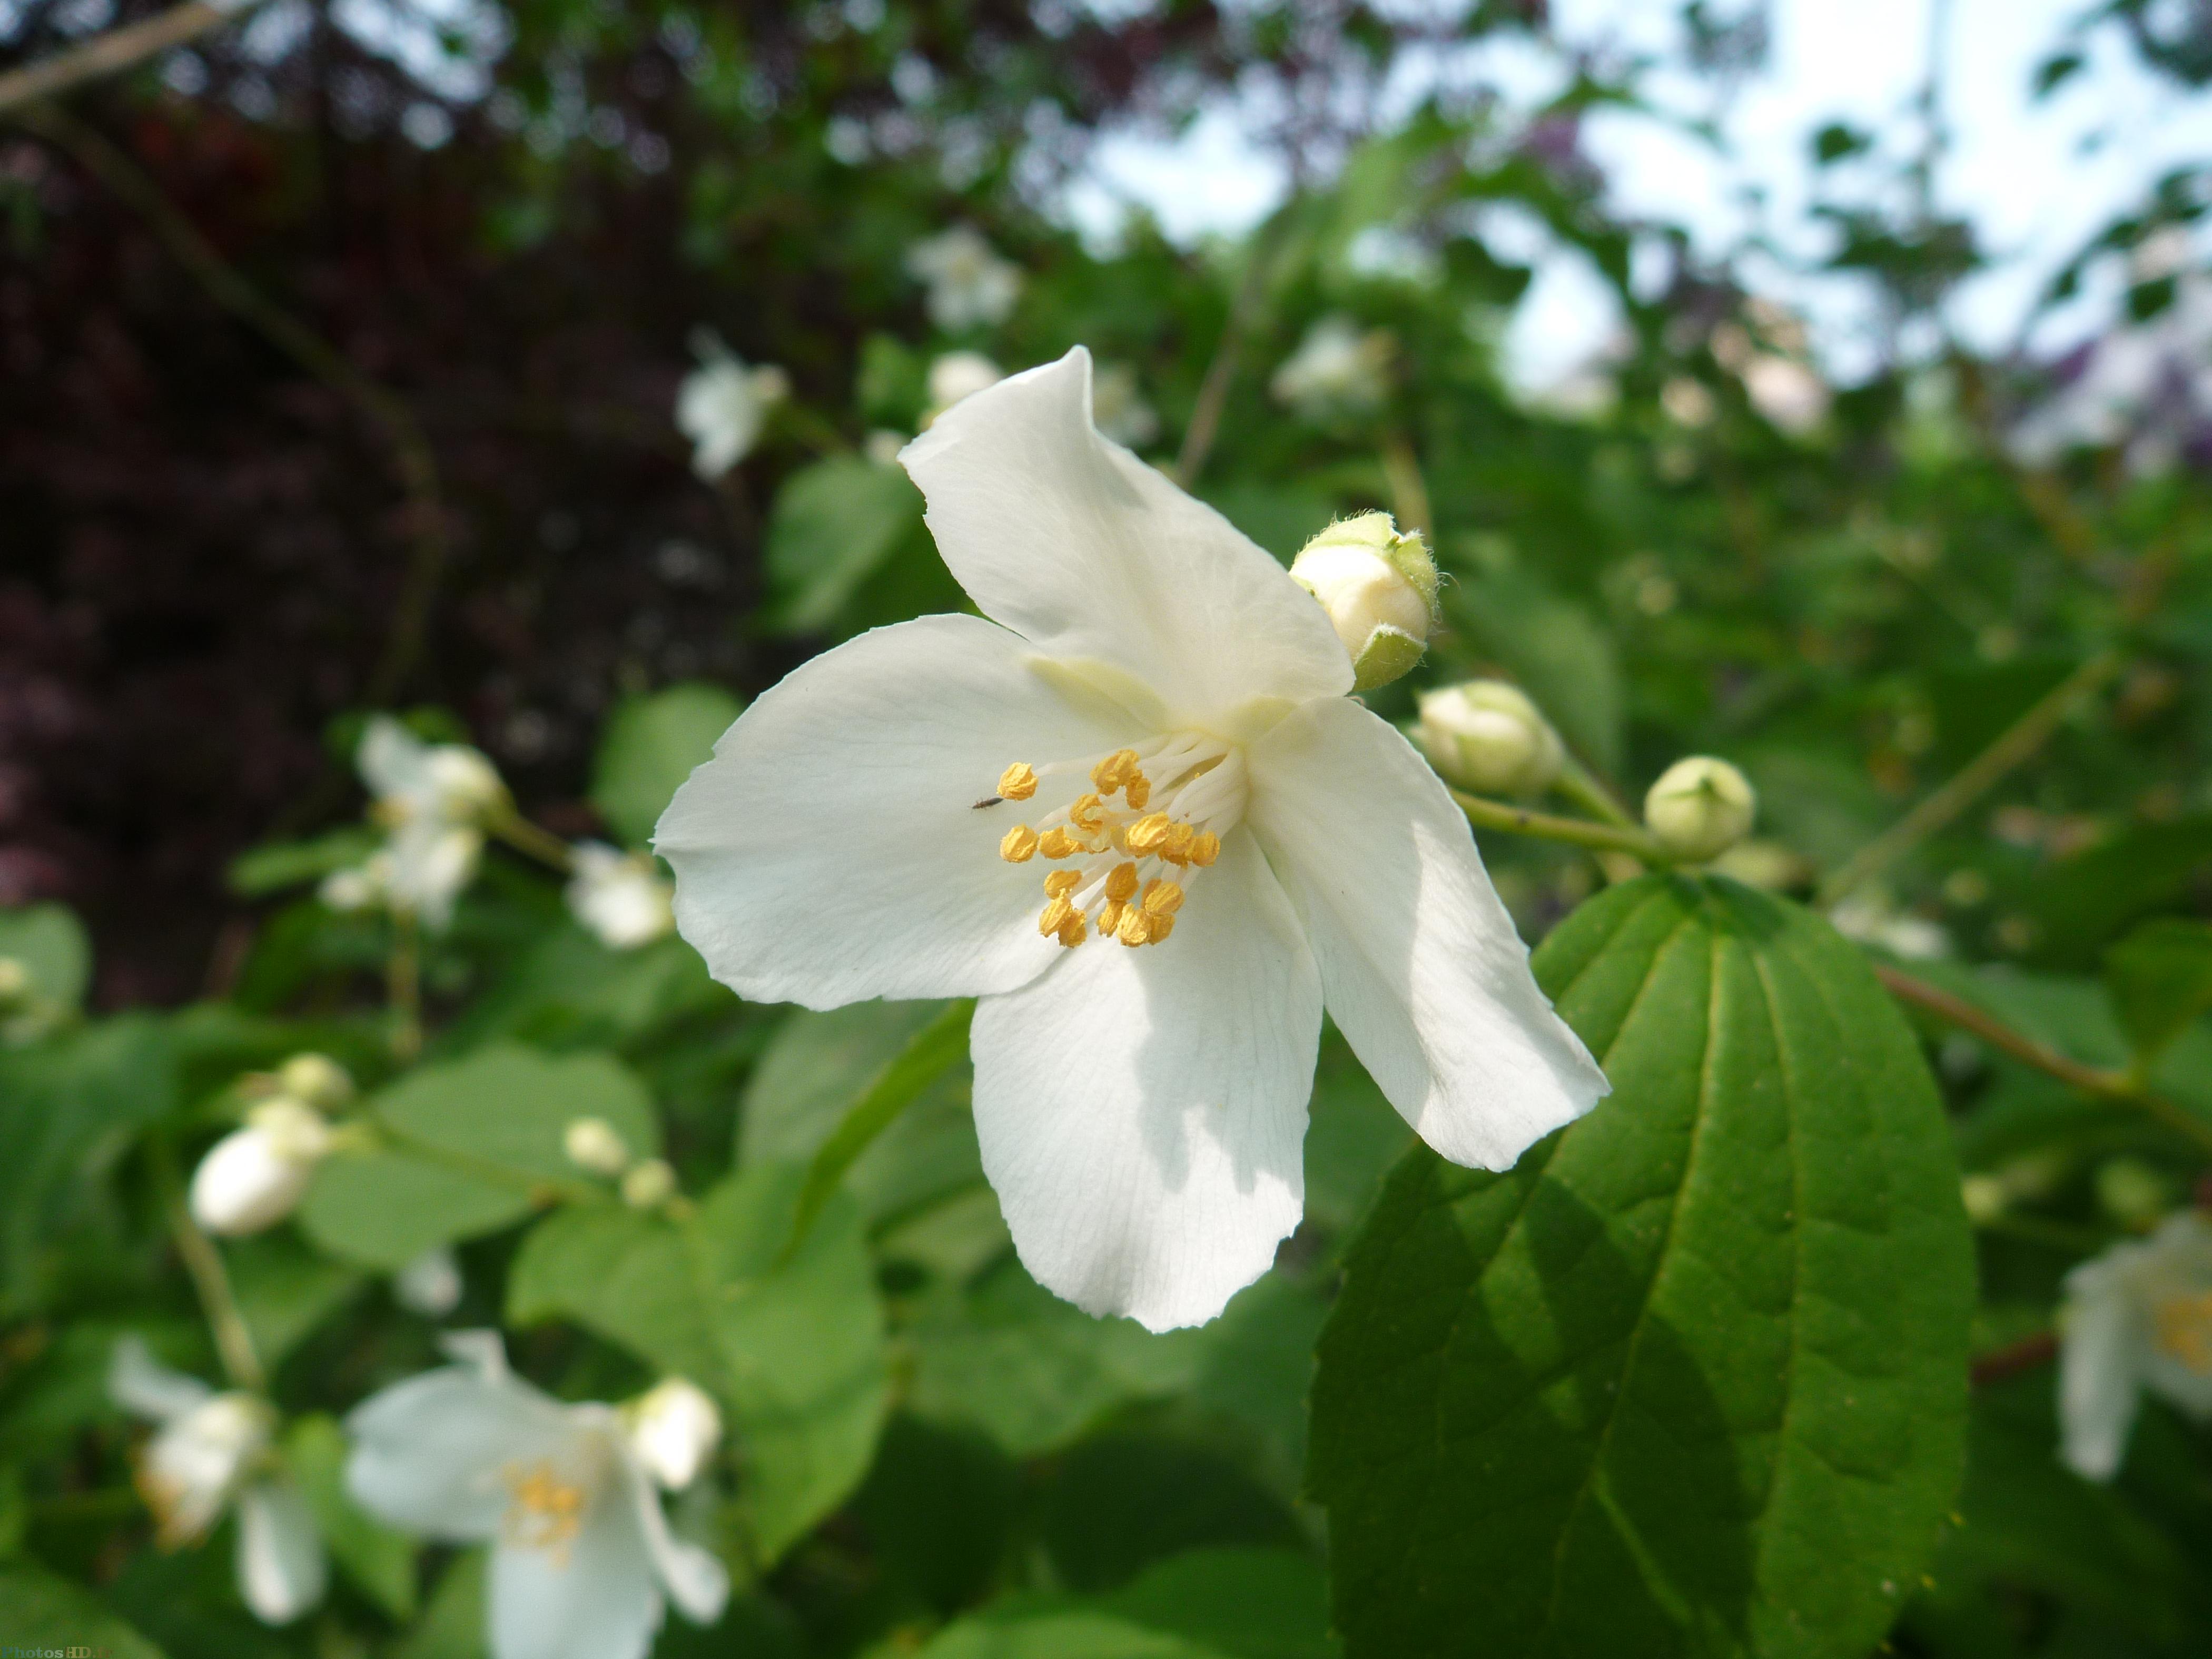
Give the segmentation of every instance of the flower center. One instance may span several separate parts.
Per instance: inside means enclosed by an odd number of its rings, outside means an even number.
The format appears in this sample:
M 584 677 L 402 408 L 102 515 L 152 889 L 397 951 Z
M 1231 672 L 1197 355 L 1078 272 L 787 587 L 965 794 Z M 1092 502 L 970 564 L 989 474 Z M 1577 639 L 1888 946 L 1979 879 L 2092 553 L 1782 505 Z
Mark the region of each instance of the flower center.
M 2157 1346 L 2165 1353 L 2197 1374 L 2212 1376 L 2212 1291 L 2197 1294 L 2170 1297 L 2158 1304 L 2155 1314 Z
M 550 1462 L 542 1460 L 533 1464 L 510 1463 L 501 1472 L 509 1492 L 509 1503 L 502 1524 L 502 1539 L 519 1547 L 554 1551 L 565 1563 L 566 1553 L 580 1529 L 588 1498 L 582 1486 L 562 1480 Z
M 1194 872 L 1212 865 L 1219 854 L 1222 835 L 1240 822 L 1248 793 L 1243 751 L 1212 738 L 1181 732 L 1097 757 L 1036 765 L 1016 762 L 1001 773 L 994 795 L 977 803 L 978 808 L 1036 798 L 1042 791 L 1073 796 L 1036 819 L 1006 831 L 998 851 L 1006 861 L 1023 864 L 1040 856 L 1057 866 L 1045 875 L 1038 930 L 1070 948 L 1083 944 L 1093 929 L 1132 948 L 1167 939 Z M 1091 788 L 1075 793 L 1086 775 Z

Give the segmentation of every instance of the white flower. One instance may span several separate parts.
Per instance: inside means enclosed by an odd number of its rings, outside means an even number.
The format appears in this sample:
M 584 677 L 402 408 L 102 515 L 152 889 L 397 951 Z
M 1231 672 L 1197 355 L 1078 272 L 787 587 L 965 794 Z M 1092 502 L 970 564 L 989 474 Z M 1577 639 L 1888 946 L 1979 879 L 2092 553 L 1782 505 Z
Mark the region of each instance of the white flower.
M 1133 449 L 1149 444 L 1159 434 L 1160 422 L 1157 412 L 1142 397 L 1135 368 L 1127 363 L 1100 366 L 1094 374 L 1093 419 L 1097 430 L 1109 440 Z
M 1709 861 L 1731 848 L 1748 833 L 1756 815 L 1756 793 L 1742 773 L 1730 763 L 1709 757 L 1690 757 L 1672 764 L 1651 786 L 1644 803 L 1645 823 L 1668 854 L 1692 862 Z
M 673 927 L 671 887 L 649 854 L 623 853 L 603 843 L 582 841 L 570 848 L 574 875 L 565 892 L 568 907 L 578 921 L 611 949 L 629 950 L 665 936 Z
M 1482 793 L 1535 797 L 1549 787 L 1564 766 L 1564 746 L 1554 728 L 1520 689 L 1500 680 L 1471 681 L 1419 696 L 1420 742 L 1433 765 L 1448 781 Z
M 957 351 L 940 356 L 932 362 L 927 376 L 929 406 L 921 422 L 925 428 L 957 403 L 1005 380 L 1005 372 L 989 358 L 974 351 Z
M 1388 372 L 1396 350 L 1394 338 L 1387 330 L 1362 331 L 1351 317 L 1333 313 L 1312 325 L 1297 351 L 1279 367 L 1269 385 L 1273 397 L 1311 419 L 1324 419 L 1337 414 L 1365 412 L 1379 407 L 1388 393 Z
M 1318 600 L 1353 663 L 1355 690 L 1370 690 L 1401 678 L 1420 660 L 1431 627 L 1437 620 L 1436 568 L 1418 531 L 1401 535 L 1389 514 L 1378 510 L 1335 522 L 1310 540 L 1292 561 L 1290 575 Z
M 676 425 L 694 445 L 693 466 L 697 477 L 710 482 L 721 477 L 753 450 L 763 429 L 770 410 L 790 393 L 786 373 L 775 365 L 748 366 L 711 335 L 702 333 L 694 340 L 702 363 L 685 377 L 679 388 L 675 415 Z
M 673 1492 L 689 1486 L 720 1441 L 722 1426 L 720 1411 L 710 1396 L 686 1379 L 671 1376 L 632 1403 L 626 1410 L 632 1446 L 642 1465 L 663 1487 Z
M 2089 1480 L 2107 1480 L 2119 1469 L 2142 1389 L 2159 1395 L 2198 1420 L 2212 1418 L 2212 1220 L 2191 1209 L 2171 1216 L 2148 1241 L 2121 1243 L 2069 1273 L 2063 1315 L 2060 1395 L 2063 1461 Z
M 655 843 L 676 870 L 678 927 L 721 980 L 750 1000 L 830 1007 L 865 999 L 974 995 L 975 1113 L 984 1163 L 1025 1265 L 1044 1285 L 1094 1313 L 1128 1313 L 1156 1330 L 1206 1320 L 1266 1267 L 1303 1210 L 1302 1143 L 1323 1000 L 1388 1097 L 1437 1151 L 1460 1163 L 1498 1169 L 1606 1092 L 1599 1069 L 1540 994 L 1460 812 L 1433 772 L 1396 731 L 1349 698 L 1352 665 L 1324 613 L 1269 555 L 1091 426 L 1090 358 L 1081 349 L 963 403 L 905 452 L 942 556 L 984 616 L 937 616 L 876 630 L 811 661 L 751 706 L 671 803 Z
M 299 1205 L 318 1163 L 333 1146 L 331 1127 L 319 1113 L 300 1102 L 280 1095 L 258 1103 L 248 1111 L 245 1126 L 220 1139 L 201 1161 L 190 1184 L 190 1209 L 201 1227 L 216 1235 L 236 1237 L 260 1232 L 284 1219 Z
M 999 257 L 986 239 L 971 227 L 961 225 L 912 246 L 907 254 L 908 273 L 927 284 L 927 308 L 933 323 L 949 332 L 957 332 L 975 325 L 994 326 L 1010 315 L 1022 288 L 1023 274 L 1018 267 Z
M 690 1620 L 708 1624 L 719 1616 L 728 1595 L 726 1572 L 713 1554 L 671 1534 L 650 1475 L 615 1407 L 560 1403 L 509 1373 L 497 1334 L 477 1331 L 447 1336 L 442 1346 L 459 1363 L 386 1389 L 351 1413 L 348 1487 L 362 1506 L 398 1528 L 442 1540 L 492 1542 L 487 1617 L 491 1659 L 643 1659 L 664 1618 L 664 1592 Z
M 383 852 L 361 872 L 358 887 L 345 884 L 334 896 L 331 882 L 325 883 L 325 901 L 349 908 L 340 899 L 381 901 L 419 917 L 428 927 L 442 927 L 450 919 L 455 899 L 474 874 L 483 849 L 484 820 L 506 809 L 507 794 L 495 769 L 483 753 L 465 744 L 427 744 L 388 715 L 370 720 L 356 755 L 358 770 L 374 799 L 372 816 L 386 828 L 389 836 Z
M 327 1567 L 321 1539 L 302 1495 L 270 1461 L 275 1413 L 266 1402 L 246 1393 L 216 1393 L 201 1381 L 160 1365 L 137 1337 L 118 1341 L 111 1358 L 107 1391 L 118 1406 L 160 1426 L 139 1458 L 137 1484 L 157 1521 L 159 1542 L 167 1549 L 196 1544 L 206 1537 L 228 1508 L 235 1506 L 239 1522 L 237 1569 L 241 1595 L 256 1616 L 270 1626 L 289 1623 L 319 1601 L 327 1586 Z
M 451 1313 L 461 1300 L 465 1283 L 456 1255 L 450 1247 L 441 1245 L 426 1249 L 404 1266 L 392 1281 L 394 1297 L 401 1306 L 428 1319 L 440 1319 Z
M 1829 914 L 1830 923 L 1845 937 L 1864 944 L 1874 944 L 1906 959 L 1936 959 L 1949 955 L 1953 945 L 1948 932 L 1939 923 L 1899 911 L 1886 895 L 1877 891 L 1855 896 L 1837 905 Z

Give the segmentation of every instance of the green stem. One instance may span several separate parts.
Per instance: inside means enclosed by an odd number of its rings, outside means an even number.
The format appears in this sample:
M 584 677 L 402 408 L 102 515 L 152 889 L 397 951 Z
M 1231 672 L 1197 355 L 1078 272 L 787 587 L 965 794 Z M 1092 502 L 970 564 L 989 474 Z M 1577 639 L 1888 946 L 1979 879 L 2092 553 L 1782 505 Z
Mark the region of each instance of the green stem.
M 1854 855 L 1820 885 L 1815 902 L 1820 908 L 1830 908 L 1855 889 L 1891 866 L 1925 839 L 1948 825 L 1978 799 L 2036 752 L 2071 712 L 2102 688 L 2127 661 L 2124 653 L 2110 650 L 2094 655 L 2033 705 L 1964 768 Z
M 1635 820 L 1591 770 L 1571 753 L 1565 757 L 1560 774 L 1553 787 L 1577 805 L 1605 823 L 1628 828 L 1638 827 Z
M 1474 827 L 1577 845 L 1589 849 L 1626 853 L 1651 866 L 1664 866 L 1673 862 L 1648 832 L 1631 826 L 1595 823 L 1533 811 L 1453 790 L 1452 796 Z
M 487 823 L 489 832 L 509 846 L 563 875 L 573 872 L 574 862 L 568 845 L 563 841 L 511 809 Z
M 192 1218 L 168 1141 L 155 1136 L 149 1141 L 149 1156 L 173 1242 L 196 1290 L 227 1376 L 235 1387 L 258 1394 L 266 1390 L 267 1378 L 232 1288 L 220 1252 Z
M 1395 428 L 1385 430 L 1379 443 L 1380 458 L 1390 490 L 1395 515 L 1400 529 L 1418 531 L 1433 555 L 1437 543 L 1431 499 L 1417 452 L 1406 434 Z
M 394 1018 L 390 1046 L 395 1057 L 403 1062 L 410 1062 L 421 1054 L 422 1036 L 420 970 L 420 934 L 418 921 L 410 911 L 395 911 L 393 917 L 393 942 L 386 966 L 387 991 Z
M 1198 477 L 1218 433 L 1219 423 L 1241 361 L 1244 343 L 1265 300 L 1279 246 L 1285 234 L 1297 199 L 1294 197 L 1251 241 L 1247 266 L 1231 301 L 1230 312 L 1203 380 L 1171 476 L 1182 489 L 1190 489 Z

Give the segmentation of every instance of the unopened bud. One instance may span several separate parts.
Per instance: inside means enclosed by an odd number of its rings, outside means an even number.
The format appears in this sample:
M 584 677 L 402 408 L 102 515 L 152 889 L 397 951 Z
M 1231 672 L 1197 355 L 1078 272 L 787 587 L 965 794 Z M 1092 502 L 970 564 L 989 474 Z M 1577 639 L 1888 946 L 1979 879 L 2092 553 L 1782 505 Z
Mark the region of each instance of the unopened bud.
M 2113 1221 L 2134 1231 L 2149 1231 L 2173 1205 L 2175 1194 L 2163 1174 L 2140 1158 L 2123 1157 L 2109 1160 L 2099 1168 L 2094 1179 L 2094 1193 L 2100 1206 Z
M 248 1114 L 246 1126 L 218 1140 L 195 1170 L 190 1190 L 190 1206 L 195 1220 L 210 1233 L 238 1237 L 262 1231 L 284 1219 L 302 1199 L 316 1164 L 332 1148 L 329 1127 L 316 1111 L 297 1101 L 281 1096 L 258 1104 Z
M 677 1188 L 674 1170 L 664 1160 L 653 1158 L 635 1164 L 623 1176 L 620 1186 L 621 1197 L 630 1207 L 641 1210 L 657 1208 L 672 1196 Z
M 570 1162 L 589 1173 L 611 1177 L 620 1176 L 631 1164 L 631 1152 L 620 1133 L 603 1118 L 582 1117 L 570 1121 L 563 1133 L 563 1152 Z
M 1645 823 L 1668 854 L 1688 862 L 1703 862 L 1716 858 L 1742 838 L 1750 830 L 1755 814 L 1755 793 L 1741 772 L 1726 762 L 1707 757 L 1692 757 L 1678 762 L 1662 775 L 1647 794 L 1644 807 Z
M 1961 1196 L 1963 1206 L 1971 1222 L 1977 1225 L 1986 1226 L 2002 1218 L 2009 1206 L 2010 1196 L 2003 1179 L 1986 1172 L 1966 1175 L 1961 1182 Z
M 427 1318 L 440 1319 L 451 1313 L 462 1298 L 465 1285 L 458 1260 L 450 1246 L 430 1247 L 410 1261 L 392 1279 L 394 1297 L 402 1307 Z
M 631 1445 L 646 1470 L 667 1491 L 678 1491 L 690 1485 L 722 1437 L 722 1422 L 714 1401 L 699 1388 L 683 1377 L 669 1377 L 630 1404 L 628 1413 Z
M 324 1111 L 344 1105 L 354 1095 L 354 1084 L 349 1073 L 328 1056 L 315 1053 L 304 1053 L 289 1058 L 278 1071 L 277 1080 L 282 1094 Z
M 19 959 L 10 957 L 0 957 L 0 1009 L 11 1006 L 25 1000 L 31 990 L 32 978 L 27 965 Z
M 1431 629 L 1437 621 L 1436 568 L 1419 532 L 1401 535 L 1389 514 L 1376 511 L 1333 524 L 1308 543 L 1291 564 L 1291 575 L 1319 600 L 1354 665 L 1355 690 L 1372 690 L 1401 677 L 1421 659 Z
M 1437 771 L 1451 783 L 1484 793 L 1527 797 L 1540 794 L 1557 778 L 1564 761 L 1564 748 L 1555 731 L 1529 699 L 1516 687 L 1498 680 L 1472 681 L 1419 697 L 1420 743 Z

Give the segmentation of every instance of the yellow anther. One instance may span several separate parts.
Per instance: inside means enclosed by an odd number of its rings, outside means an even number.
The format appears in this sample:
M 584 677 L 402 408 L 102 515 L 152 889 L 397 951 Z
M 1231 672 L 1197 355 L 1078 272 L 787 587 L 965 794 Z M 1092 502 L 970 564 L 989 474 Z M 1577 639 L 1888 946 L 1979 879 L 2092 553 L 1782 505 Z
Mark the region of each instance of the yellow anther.
M 532 1466 L 507 1465 L 503 1473 L 511 1498 L 502 1530 L 510 1541 L 526 1547 L 563 1551 L 581 1528 L 586 1496 L 580 1487 L 559 1480 L 550 1463 L 542 1462 Z
M 1181 907 L 1184 896 L 1182 889 L 1174 882 L 1156 878 L 1146 884 L 1142 899 L 1142 908 L 1149 917 L 1173 915 Z
M 1210 830 L 1198 833 L 1193 839 L 1187 854 L 1188 863 L 1200 867 L 1211 866 L 1216 860 L 1219 854 L 1221 842 L 1218 836 Z
M 1060 860 L 1067 858 L 1084 849 L 1083 843 L 1064 829 L 1055 828 L 1046 832 L 1039 838 L 1038 848 L 1047 859 Z
M 1136 867 L 1133 862 L 1117 865 L 1107 877 L 1104 890 L 1107 899 L 1118 903 L 1125 902 L 1136 892 L 1139 885 Z
M 1151 787 L 1150 781 L 1141 770 L 1133 770 L 1123 786 L 1126 801 L 1132 811 L 1141 811 L 1147 804 Z
M 1150 916 L 1147 924 L 1147 943 L 1156 945 L 1165 940 L 1172 932 L 1175 925 L 1175 916 L 1164 914 Z
M 1106 820 L 1099 795 L 1093 793 L 1086 793 L 1078 798 L 1068 809 L 1069 819 L 1085 832 L 1094 835 L 1103 831 Z
M 2196 1295 L 2173 1296 L 2157 1305 L 2155 1316 L 2157 1346 L 2171 1358 L 2199 1376 L 2212 1376 L 2212 1291 Z
M 1114 752 L 1094 767 L 1091 775 L 1094 784 L 1102 793 L 1110 794 L 1121 788 L 1128 775 L 1139 764 L 1139 757 L 1133 750 L 1125 748 Z
M 1058 933 L 1064 926 L 1070 916 L 1077 914 L 1069 900 L 1066 897 L 1055 896 L 1044 908 L 1039 915 L 1038 930 L 1041 934 L 1050 936 Z
M 1073 948 L 1085 942 L 1088 935 L 1085 916 L 1079 911 L 1070 915 L 1056 931 L 1057 940 L 1065 947 Z
M 1001 774 L 997 785 L 997 793 L 1003 799 L 1026 800 L 1035 794 L 1039 785 L 1035 770 L 1027 763 L 1017 763 L 1007 767 Z
M 1123 902 L 1113 901 L 1107 903 L 1101 911 L 1098 921 L 1098 927 L 1102 937 L 1114 933 L 1119 927 L 1127 908 Z
M 1018 825 L 1007 831 L 1000 844 L 1000 856 L 1006 861 L 1017 863 L 1027 861 L 1038 851 L 1041 838 L 1027 825 Z
M 1117 927 L 1116 935 L 1123 945 L 1133 948 L 1145 944 L 1151 934 L 1151 921 L 1140 908 L 1132 907 L 1126 910 Z
M 1162 853 L 1164 858 L 1178 864 L 1188 862 L 1188 851 L 1194 839 L 1194 834 L 1188 823 L 1178 822 L 1171 824 L 1168 842 Z
M 1172 828 L 1165 812 L 1155 812 L 1138 821 L 1127 830 L 1126 842 L 1128 850 L 1136 856 L 1146 856 L 1158 851 L 1170 841 Z
M 1048 898 L 1060 898 L 1069 896 L 1081 884 L 1081 873 L 1071 868 L 1050 872 L 1044 879 L 1044 890 Z

